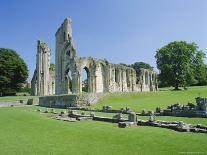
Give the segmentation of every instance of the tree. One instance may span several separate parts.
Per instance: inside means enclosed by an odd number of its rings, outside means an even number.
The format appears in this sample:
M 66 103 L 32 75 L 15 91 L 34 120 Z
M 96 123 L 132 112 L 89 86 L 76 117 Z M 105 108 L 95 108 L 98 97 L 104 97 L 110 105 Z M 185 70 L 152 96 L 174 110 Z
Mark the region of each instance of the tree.
M 205 54 L 204 52 L 198 50 L 198 46 L 194 43 L 188 43 L 184 41 L 174 41 L 163 47 L 157 50 L 156 53 L 155 57 L 157 60 L 157 67 L 160 71 L 160 75 L 159 76 L 160 80 L 166 83 L 170 86 L 174 86 L 177 91 L 179 87 L 179 86 L 183 86 L 190 85 L 197 82 L 198 79 L 202 73 L 200 71 L 197 76 L 196 73 L 198 70 L 202 70 L 201 67 L 204 63 L 203 58 L 204 60 Z
M 199 51 L 196 56 L 196 59 L 194 61 L 194 65 L 192 67 L 194 72 L 194 76 L 195 82 L 192 84 L 201 85 L 206 85 L 207 83 L 207 65 L 203 63 L 205 62 L 203 60 L 205 57 L 205 53 L 204 53 L 200 51 Z
M 13 94 L 17 92 L 17 91 L 21 89 L 23 82 L 24 84 L 28 76 L 28 70 L 27 66 L 24 61 L 24 60 L 20 58 L 18 54 L 13 50 L 10 49 L 0 48 L 0 94 L 3 95 Z
M 131 65 L 135 70 L 136 72 L 136 76 L 137 78 L 136 80 L 137 82 L 141 79 L 139 79 L 141 72 L 141 68 L 152 70 L 153 70 L 153 67 L 148 64 L 144 62 L 135 62 L 135 63 Z

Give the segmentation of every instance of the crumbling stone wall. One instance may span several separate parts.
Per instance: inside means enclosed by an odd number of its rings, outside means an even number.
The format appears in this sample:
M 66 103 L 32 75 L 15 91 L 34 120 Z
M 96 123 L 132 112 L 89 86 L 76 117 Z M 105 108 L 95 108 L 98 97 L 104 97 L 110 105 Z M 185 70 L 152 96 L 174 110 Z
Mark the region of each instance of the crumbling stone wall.
M 78 93 L 76 94 L 82 93 L 82 74 L 81 72 L 84 68 L 87 74 L 87 78 L 88 92 L 91 93 L 117 92 L 147 91 L 154 91 L 158 90 L 157 83 L 156 73 L 150 70 L 142 69 L 140 77 L 140 81 L 136 82 L 136 73 L 134 69 L 130 67 L 128 67 L 121 65 L 109 63 L 107 60 L 102 60 L 90 57 L 78 57 L 77 52 L 72 35 L 72 22 L 70 18 L 66 18 L 56 33 L 56 72 L 55 70 L 56 75 L 55 80 L 56 78 L 56 94 L 63 94 Z
M 47 45 L 47 44 L 39 40 L 37 42 L 37 46 L 36 63 L 36 67 L 31 83 L 32 92 L 31 93 L 32 95 L 36 95 L 40 96 L 49 95 L 55 94 L 55 75 L 54 71 L 50 70 L 50 66 L 51 52 L 50 48 Z
M 84 84 L 82 80 L 82 70 L 84 69 L 87 74 L 87 92 L 90 93 L 120 92 L 145 91 L 154 91 L 158 90 L 157 79 L 156 73 L 152 71 L 146 69 L 142 69 L 140 74 L 139 81 L 136 80 L 136 72 L 133 68 L 118 64 L 114 64 L 110 63 L 106 60 L 97 59 L 92 57 L 78 57 L 77 52 L 74 41 L 72 35 L 72 22 L 70 18 L 66 18 L 56 33 L 56 38 L 55 63 L 55 71 L 50 70 L 50 63 L 51 51 L 45 42 L 39 41 L 37 47 L 36 69 L 33 76 L 31 84 L 32 88 L 32 95 L 38 95 L 42 96 L 56 94 L 78 94 L 82 93 L 82 88 Z

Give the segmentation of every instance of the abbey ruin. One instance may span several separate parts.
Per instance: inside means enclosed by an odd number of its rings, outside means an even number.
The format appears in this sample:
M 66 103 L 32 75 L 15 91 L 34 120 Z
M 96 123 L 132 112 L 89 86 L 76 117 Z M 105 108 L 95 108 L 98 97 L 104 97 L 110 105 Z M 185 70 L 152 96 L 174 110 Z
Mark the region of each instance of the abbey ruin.
M 47 44 L 39 40 L 37 41 L 37 45 L 36 64 L 36 68 L 31 82 L 31 86 L 32 90 L 31 95 L 36 95 L 40 96 L 49 95 L 55 94 L 55 73 L 53 69 L 52 69 L 50 65 L 52 64 L 50 63 L 51 57 L 51 51 Z
M 70 18 L 66 18 L 56 33 L 55 67 L 55 78 L 54 76 L 54 72 L 50 70 L 50 61 L 51 51 L 45 43 L 38 41 L 37 59 L 37 63 L 36 68 L 32 81 L 32 85 L 33 95 L 42 95 L 63 94 L 81 94 L 84 86 L 87 88 L 86 92 L 91 93 L 121 92 L 148 91 L 154 91 L 158 90 L 156 73 L 153 71 L 145 69 L 141 69 L 141 72 L 137 81 L 136 72 L 133 68 L 118 64 L 111 63 L 106 60 L 97 59 L 92 57 L 78 57 L 77 52 L 72 35 L 72 22 Z M 82 73 L 83 68 L 87 74 L 87 80 L 83 82 Z

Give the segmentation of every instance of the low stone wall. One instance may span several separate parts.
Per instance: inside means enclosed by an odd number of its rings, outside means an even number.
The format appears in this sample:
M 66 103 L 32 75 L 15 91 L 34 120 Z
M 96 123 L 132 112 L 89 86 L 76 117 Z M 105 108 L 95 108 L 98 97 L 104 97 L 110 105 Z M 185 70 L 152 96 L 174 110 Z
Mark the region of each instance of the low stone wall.
M 117 113 L 128 114 L 132 112 L 130 109 L 119 109 L 121 110 L 115 109 L 99 109 L 95 108 L 81 107 L 69 107 L 69 109 L 74 110 L 79 110 L 86 111 L 97 112 L 112 113 Z
M 200 114 L 198 110 L 198 112 L 193 110 L 186 111 L 180 110 L 178 110 L 170 111 L 165 110 L 158 115 L 163 116 L 169 116 L 184 117 L 207 117 L 207 114 L 203 112 L 204 113 L 200 112 Z
M 71 107 L 88 106 L 97 103 L 99 99 L 103 96 L 103 94 L 99 94 L 97 93 L 95 94 L 88 94 L 66 95 L 52 96 L 48 96 L 40 97 L 39 100 L 39 104 L 40 106 L 51 107 L 59 107 L 64 108 Z
M 93 119 L 93 120 L 97 121 L 101 121 L 115 123 L 128 121 L 124 119 L 113 118 L 107 117 L 98 116 L 94 116 Z
M 39 98 L 34 98 L 32 99 L 28 99 L 28 100 L 27 104 L 30 105 L 39 105 Z
M 125 119 L 119 114 L 112 117 L 95 116 L 95 114 L 94 112 L 87 115 L 83 112 L 80 114 L 77 113 L 77 111 L 71 110 L 70 110 L 67 112 L 63 112 L 63 111 L 58 114 L 59 113 L 54 112 L 54 109 L 51 108 L 49 111 L 47 107 L 46 110 L 39 110 L 41 109 L 36 110 L 37 112 L 50 113 L 54 114 L 55 115 L 51 117 L 57 120 L 68 121 L 68 122 L 83 121 L 91 120 L 109 122 L 114 123 L 118 123 L 118 127 L 123 128 L 127 128 L 137 126 L 145 126 L 156 127 L 165 128 L 181 132 L 188 132 L 203 133 L 207 133 L 207 126 L 200 124 L 195 125 L 191 124 L 183 123 L 185 122 L 171 121 L 153 120 L 150 116 L 150 119 L 149 120 L 145 120 L 137 119 L 136 114 L 137 113 L 132 112 L 128 115 L 128 119 Z

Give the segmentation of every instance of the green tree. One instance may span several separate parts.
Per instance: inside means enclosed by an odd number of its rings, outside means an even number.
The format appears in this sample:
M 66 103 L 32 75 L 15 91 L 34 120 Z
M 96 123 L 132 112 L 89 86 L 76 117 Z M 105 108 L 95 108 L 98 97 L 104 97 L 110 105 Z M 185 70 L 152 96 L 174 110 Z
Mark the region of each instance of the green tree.
M 27 66 L 24 61 L 24 60 L 19 57 L 19 56 L 15 51 L 10 49 L 0 48 L 0 94 L 2 95 L 13 94 L 20 90 L 22 86 L 23 82 L 24 84 L 28 76 L 28 71 Z
M 198 46 L 194 43 L 188 43 L 184 41 L 174 41 L 163 47 L 157 50 L 156 53 L 155 57 L 157 60 L 157 67 L 160 71 L 160 76 L 159 74 L 160 81 L 167 83 L 170 86 L 174 86 L 177 91 L 179 87 L 180 86 L 184 86 L 193 84 L 197 82 L 198 82 L 200 75 L 201 75 L 203 70 L 201 66 L 205 65 L 204 64 L 204 60 L 205 54 L 204 52 L 198 50 Z M 198 72 L 200 73 L 195 73 L 199 70 L 202 70 Z
M 207 84 L 207 65 L 203 63 L 205 62 L 203 60 L 205 57 L 205 53 L 201 52 L 203 51 L 198 51 L 198 53 L 196 55 L 195 59 L 193 63 L 195 65 L 192 65 L 194 76 L 195 82 L 193 84 L 199 85 L 203 85 Z
M 131 65 L 135 70 L 136 72 L 136 76 L 137 78 L 136 80 L 137 82 L 141 79 L 139 79 L 141 72 L 141 68 L 152 70 L 153 70 L 153 67 L 148 64 L 144 62 L 135 62 L 135 63 Z

